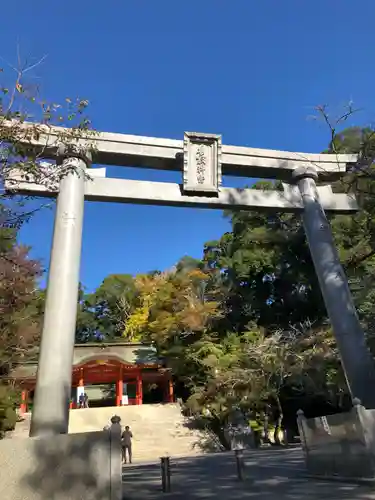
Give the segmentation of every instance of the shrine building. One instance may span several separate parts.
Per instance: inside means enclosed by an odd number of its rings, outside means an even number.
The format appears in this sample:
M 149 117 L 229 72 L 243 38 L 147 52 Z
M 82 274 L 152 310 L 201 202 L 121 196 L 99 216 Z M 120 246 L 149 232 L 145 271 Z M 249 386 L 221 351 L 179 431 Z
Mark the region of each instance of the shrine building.
M 175 402 L 171 372 L 161 360 L 157 359 L 156 350 L 152 345 L 141 343 L 86 343 L 88 344 L 75 344 L 72 371 L 72 390 L 70 404 L 71 409 L 77 408 L 80 394 L 87 393 L 89 407 L 135 405 Z M 17 365 L 12 373 L 12 377 L 22 389 L 22 400 L 20 408 L 21 413 L 32 411 L 34 390 L 35 390 L 37 369 L 37 352 L 34 359 Z

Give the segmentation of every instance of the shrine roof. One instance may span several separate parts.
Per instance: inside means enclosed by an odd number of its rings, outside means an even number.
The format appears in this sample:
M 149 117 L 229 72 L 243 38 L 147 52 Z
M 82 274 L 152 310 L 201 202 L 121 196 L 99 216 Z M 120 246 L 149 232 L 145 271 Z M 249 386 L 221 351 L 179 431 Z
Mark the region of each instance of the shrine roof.
M 162 365 L 162 360 L 158 359 L 156 349 L 152 344 L 122 342 L 120 343 L 92 343 L 78 344 L 74 345 L 73 364 L 72 368 L 83 365 L 91 361 L 98 360 L 110 360 L 129 365 Z M 38 351 L 35 351 L 35 358 L 24 362 L 18 363 L 12 372 L 12 378 L 19 379 L 35 378 L 37 370 L 37 357 Z
M 126 364 L 133 364 L 137 365 L 142 364 L 159 364 L 162 362 L 158 359 L 156 350 L 154 346 L 150 344 L 140 343 L 89 343 L 85 344 L 75 344 L 74 351 L 73 365 L 76 366 L 97 358 L 104 358 L 115 359 Z

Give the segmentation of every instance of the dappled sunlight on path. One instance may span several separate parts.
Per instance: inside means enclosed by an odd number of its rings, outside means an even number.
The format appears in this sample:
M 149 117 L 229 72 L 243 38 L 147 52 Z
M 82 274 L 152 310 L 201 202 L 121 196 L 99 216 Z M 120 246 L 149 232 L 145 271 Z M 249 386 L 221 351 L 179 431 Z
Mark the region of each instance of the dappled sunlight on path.
M 131 467 L 125 467 L 123 471 L 123 500 L 154 500 L 163 498 L 192 500 L 207 498 L 219 498 L 225 500 L 255 499 L 264 500 L 307 500 L 329 498 L 333 500 L 375 500 L 375 488 L 371 486 L 307 479 L 301 449 L 287 449 L 277 450 L 271 449 L 251 452 L 246 454 L 246 480 L 242 483 L 238 481 L 235 463 L 233 454 L 228 453 L 183 459 L 171 461 L 171 476 L 172 492 L 164 495 L 161 491 L 160 464 L 135 464 Z

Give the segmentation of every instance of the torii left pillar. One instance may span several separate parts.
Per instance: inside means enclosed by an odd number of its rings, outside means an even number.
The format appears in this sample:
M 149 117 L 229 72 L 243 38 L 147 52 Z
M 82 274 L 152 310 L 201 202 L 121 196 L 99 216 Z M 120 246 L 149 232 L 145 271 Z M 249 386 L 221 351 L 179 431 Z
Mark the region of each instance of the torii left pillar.
M 61 166 L 61 177 L 57 202 L 49 271 L 46 303 L 42 336 L 41 340 L 34 403 L 31 422 L 30 436 L 54 435 L 67 433 L 69 421 L 69 405 L 71 393 L 71 384 L 77 308 L 84 207 L 85 172 L 90 160 L 87 155 L 77 148 L 64 146 L 59 149 L 59 162 Z

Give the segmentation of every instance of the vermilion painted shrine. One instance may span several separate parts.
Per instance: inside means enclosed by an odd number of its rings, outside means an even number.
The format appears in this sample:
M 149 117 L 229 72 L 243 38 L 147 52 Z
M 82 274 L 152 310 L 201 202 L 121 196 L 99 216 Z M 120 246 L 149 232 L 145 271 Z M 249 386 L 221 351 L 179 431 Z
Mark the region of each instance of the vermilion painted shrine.
M 106 397 L 107 401 L 99 400 L 89 401 L 90 406 L 108 404 L 115 406 L 140 405 L 144 403 L 144 387 L 156 388 L 158 393 L 156 401 L 146 397 L 146 402 L 159 402 L 170 403 L 174 401 L 173 384 L 170 370 L 164 366 L 162 362 L 158 360 L 154 348 L 150 345 L 136 343 L 88 344 L 75 345 L 73 357 L 72 372 L 71 410 L 78 407 L 80 391 L 87 391 L 87 386 L 104 385 L 114 385 L 115 389 L 113 396 Z M 32 409 L 32 397 L 36 386 L 37 366 L 37 360 L 18 365 L 12 373 L 12 378 L 22 387 L 22 401 L 20 409 L 22 414 Z

